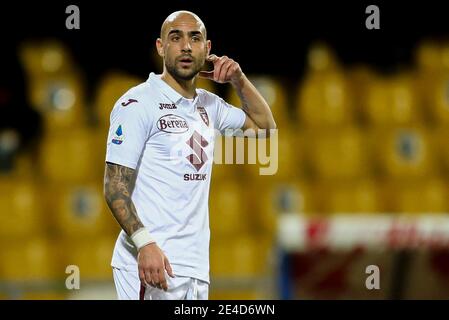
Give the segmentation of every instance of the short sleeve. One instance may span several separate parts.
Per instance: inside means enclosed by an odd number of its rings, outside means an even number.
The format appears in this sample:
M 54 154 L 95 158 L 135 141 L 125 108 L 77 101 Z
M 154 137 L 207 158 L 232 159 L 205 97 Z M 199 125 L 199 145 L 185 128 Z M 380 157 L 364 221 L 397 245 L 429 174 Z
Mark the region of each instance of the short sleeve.
M 111 113 L 110 124 L 107 143 L 106 158 L 107 162 L 115 163 L 121 165 L 134 169 L 136 168 L 149 135 L 151 128 L 151 123 L 143 104 L 133 99 L 129 99 L 128 102 L 122 103 L 122 99 L 116 103 Z
M 242 109 L 234 107 L 234 106 L 228 103 L 221 98 L 219 98 L 217 102 L 217 108 L 216 127 L 223 135 L 226 129 L 241 129 L 243 126 L 246 118 L 246 114 Z

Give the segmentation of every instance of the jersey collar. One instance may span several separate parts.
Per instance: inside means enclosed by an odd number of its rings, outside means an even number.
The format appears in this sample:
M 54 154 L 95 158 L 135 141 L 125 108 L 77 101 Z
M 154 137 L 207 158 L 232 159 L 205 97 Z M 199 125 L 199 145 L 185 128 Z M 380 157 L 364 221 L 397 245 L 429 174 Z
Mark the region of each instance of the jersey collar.
M 184 97 L 180 94 L 170 86 L 164 81 L 161 79 L 161 75 L 156 75 L 155 73 L 151 72 L 147 81 L 147 82 L 156 84 L 164 95 L 175 104 L 180 102 L 181 99 Z M 198 98 L 199 94 L 199 90 L 197 88 L 196 91 L 196 96 L 194 100 L 194 102 L 196 102 Z

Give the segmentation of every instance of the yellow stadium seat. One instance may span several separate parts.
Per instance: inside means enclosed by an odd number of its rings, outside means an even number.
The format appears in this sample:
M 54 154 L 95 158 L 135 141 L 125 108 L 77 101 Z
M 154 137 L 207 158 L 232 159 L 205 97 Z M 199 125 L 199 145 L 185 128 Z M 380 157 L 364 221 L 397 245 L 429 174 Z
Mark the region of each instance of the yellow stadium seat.
M 395 119 L 399 124 L 406 123 L 410 123 L 417 122 L 421 118 L 419 112 L 417 104 L 417 100 L 415 86 L 413 79 L 411 74 L 399 74 L 399 75 L 391 79 L 389 86 L 390 97 L 390 101 L 392 116 L 391 118 Z
M 421 80 L 422 86 L 421 90 L 423 97 L 424 105 L 429 113 L 430 117 L 433 121 L 435 123 L 439 125 L 445 125 L 449 124 L 449 94 L 448 90 L 449 84 L 449 74 L 434 75 L 430 79 L 424 75 L 421 75 L 422 79 Z
M 302 130 L 290 130 L 287 128 L 280 128 L 277 132 L 271 135 L 269 139 L 263 139 L 247 141 L 248 149 L 257 159 L 256 164 L 249 164 L 244 167 L 251 178 L 256 179 L 263 175 L 267 175 L 272 179 L 279 181 L 293 180 L 304 177 L 307 173 L 306 162 L 306 150 L 307 138 L 305 134 Z
M 72 71 L 74 67 L 74 63 L 70 53 L 62 43 L 56 40 L 49 40 L 41 42 L 26 42 L 19 48 L 19 52 L 22 63 L 27 73 L 31 76 L 47 75 L 59 73 L 63 73 Z
M 421 103 L 433 122 L 444 124 L 448 123 L 448 113 L 446 109 L 448 104 L 447 84 L 449 80 L 447 73 L 449 65 L 449 47 L 448 43 L 441 43 L 429 40 L 420 43 L 415 52 L 416 73 L 417 91 L 421 97 Z
M 100 234 L 111 234 L 111 226 L 115 221 L 106 204 L 103 194 L 103 188 L 101 183 L 88 183 L 84 184 L 76 184 L 72 185 L 58 184 L 48 188 L 48 201 L 51 202 L 51 210 L 54 220 L 55 232 L 66 237 L 71 237 L 77 239 L 82 239 Z
M 44 123 L 44 128 L 51 131 L 72 128 L 85 125 L 86 120 L 85 97 L 83 82 L 80 72 L 67 49 L 63 44 L 55 40 L 50 40 L 41 42 L 26 42 L 19 49 L 19 54 L 28 78 L 28 93 L 32 107 L 42 114 Z
M 240 166 L 241 172 L 246 179 L 253 180 L 265 177 L 261 174 L 266 171 L 270 165 L 275 169 L 277 174 L 279 163 L 279 154 L 278 150 L 279 146 L 279 136 L 277 131 L 276 137 L 270 137 L 272 139 L 236 138 L 236 144 L 240 143 L 239 147 L 236 147 L 239 153 L 243 154 L 242 162 L 244 162 L 244 166 Z M 271 151 L 273 147 L 276 152 L 273 155 Z
M 336 183 L 322 181 L 320 190 L 326 199 L 323 203 L 324 211 L 332 214 L 335 213 L 373 213 L 382 212 L 383 208 L 381 194 L 377 185 L 373 180 L 356 180 L 355 181 L 351 181 Z
M 326 44 L 322 42 L 317 42 L 312 44 L 307 53 L 306 68 L 306 75 L 303 81 L 299 84 L 295 104 L 296 112 L 300 123 L 307 126 L 314 127 L 336 126 L 348 123 L 353 120 L 353 114 L 352 95 L 350 91 L 350 84 L 347 80 L 334 51 Z
M 361 109 L 364 118 L 369 123 L 373 125 L 399 125 L 412 124 L 416 122 L 421 118 L 418 110 L 417 99 L 414 80 L 410 74 L 400 74 L 392 78 L 384 79 L 379 77 L 371 82 L 367 89 L 365 101 Z
M 435 156 L 439 165 L 438 167 L 442 170 L 436 173 L 443 173 L 449 174 L 449 142 L 447 138 L 449 135 L 449 129 L 444 126 L 442 127 L 438 127 L 431 131 L 432 139 L 432 145 L 435 151 Z
M 237 150 L 240 142 L 243 142 L 243 138 L 230 137 L 230 136 L 227 137 L 219 135 L 215 139 L 214 152 L 214 156 L 212 173 L 213 181 L 220 180 L 229 180 L 237 179 L 242 173 L 244 169 L 243 166 L 243 160 L 241 164 L 237 164 L 237 152 L 245 152 L 244 146 L 238 148 L 243 149 L 238 151 Z
M 35 159 L 36 158 L 35 154 L 35 150 L 23 150 L 16 153 L 14 161 L 14 166 L 13 173 L 14 177 L 18 178 L 18 179 L 31 177 L 37 169 L 37 165 Z
M 449 208 L 447 184 L 439 179 L 431 178 L 426 180 L 417 180 L 408 182 L 398 181 L 389 188 L 394 196 L 394 211 L 402 213 L 418 214 L 441 213 L 447 213 Z
M 70 129 L 76 127 L 80 127 L 86 125 L 87 114 L 87 110 L 85 106 L 85 102 L 84 89 L 80 77 L 75 73 L 62 74 L 47 76 L 42 76 L 30 79 L 29 92 L 32 107 L 41 113 L 44 123 L 44 129 L 53 131 Z
M 434 41 L 427 40 L 420 43 L 417 47 L 415 53 L 415 62 L 418 68 L 423 72 L 439 72 L 441 69 L 441 56 L 440 47 L 438 43 Z
M 335 53 L 328 45 L 322 42 L 317 42 L 312 44 L 307 53 L 307 68 L 312 72 L 320 73 L 321 72 L 326 72 L 340 69 L 340 65 Z
M 2 209 L 2 213 L 0 216 L 0 241 L 5 241 L 14 239 L 18 237 L 23 237 L 31 235 L 41 234 L 45 232 L 45 223 L 46 219 L 43 214 L 43 209 L 41 199 L 41 192 L 38 186 L 31 180 L 13 180 L 13 178 L 0 178 L 0 205 Z
M 249 219 L 246 200 L 244 194 L 244 189 L 241 184 L 234 181 L 213 182 L 210 192 L 210 203 L 209 207 L 210 215 L 209 214 L 211 232 L 215 233 L 217 235 L 239 234 L 247 231 L 249 227 Z
M 353 111 L 352 97 L 349 89 L 349 85 L 343 73 L 338 71 L 323 73 L 312 73 L 306 76 L 305 80 L 301 83 L 298 91 L 298 95 L 296 103 L 296 109 L 300 122 L 306 126 L 313 127 L 340 126 L 351 122 L 354 118 Z
M 137 77 L 121 73 L 109 73 L 101 81 L 97 89 L 94 106 L 95 110 L 95 114 L 99 123 L 100 127 L 109 127 L 110 121 L 110 114 L 117 100 L 131 88 L 145 81 Z
M 237 180 L 239 179 L 238 175 L 242 173 L 242 167 L 234 164 L 226 164 L 223 163 L 219 164 L 215 164 L 213 165 L 212 174 L 212 178 L 214 182 L 232 180 Z
M 312 215 L 317 211 L 314 194 L 314 187 L 309 183 L 304 181 L 298 182 L 288 180 L 283 182 L 273 182 L 262 185 L 257 181 L 248 185 L 248 196 L 246 201 L 250 202 L 251 208 L 250 212 L 251 230 L 261 234 L 265 234 L 268 238 L 272 238 L 276 235 L 279 216 L 285 213 L 294 213 Z
M 216 143 L 215 148 L 215 155 L 218 156 L 220 149 L 222 154 L 221 157 L 216 157 L 223 163 L 228 160 L 235 165 L 229 165 L 241 180 L 247 179 L 252 180 L 258 179 L 263 180 L 273 179 L 280 180 L 291 179 L 304 175 L 304 152 L 302 148 L 305 143 L 305 137 L 299 132 L 283 128 L 283 129 L 272 132 L 269 138 L 256 139 L 252 138 L 231 137 L 221 138 L 221 145 Z
M 373 155 L 380 171 L 388 177 L 400 178 L 407 179 L 411 178 L 424 177 L 436 170 L 433 155 L 432 145 L 429 141 L 429 135 L 424 129 L 416 127 L 400 127 L 388 130 L 381 128 L 377 129 L 372 132 L 374 144 L 374 151 Z
M 219 238 L 212 233 L 210 251 L 210 264 L 212 277 L 222 277 L 226 276 L 243 277 L 260 276 L 266 274 L 269 263 L 269 260 L 272 247 L 271 239 L 266 239 L 262 237 L 257 237 L 249 235 L 243 235 L 232 237 Z
M 99 171 L 100 167 L 104 168 L 104 160 L 101 160 L 99 153 L 98 145 L 95 140 L 96 136 L 94 131 L 87 129 L 75 129 L 55 134 L 47 134 L 43 136 L 41 143 L 39 155 L 39 163 L 44 177 L 50 182 L 74 183 L 81 182 L 102 176 L 104 170 Z
M 363 119 L 372 123 L 379 123 L 388 122 L 384 119 L 390 120 L 391 116 L 389 101 L 388 83 L 386 80 L 379 77 L 375 77 L 368 85 L 366 89 L 364 99 L 362 103 L 363 107 L 359 108 L 361 109 Z M 387 114 L 384 113 L 387 111 Z
M 116 238 L 106 235 L 97 235 L 96 237 L 92 237 L 77 241 L 74 241 L 70 238 L 61 238 L 60 240 L 61 244 L 59 248 L 64 267 L 63 273 L 65 271 L 67 266 L 78 266 L 80 274 L 81 286 L 83 285 L 83 281 L 108 280 L 112 280 L 112 270 L 110 265 Z
M 59 258 L 55 249 L 55 243 L 47 239 L 39 237 L 33 237 L 32 235 L 25 238 L 17 239 L 14 241 L 10 241 L 7 245 L 3 245 L 0 254 L 0 274 L 1 280 L 5 280 L 22 282 L 31 281 L 46 281 L 64 276 L 64 270 L 59 270 Z
M 311 131 L 308 136 L 310 137 L 309 145 L 310 145 L 309 153 L 307 153 L 308 161 L 314 174 L 323 179 L 342 179 L 357 178 L 365 176 L 370 173 L 370 163 L 365 138 L 365 134 L 359 129 L 349 127 L 338 131 L 330 130 L 320 131 L 313 135 Z
M 270 77 L 257 75 L 249 76 L 248 77 L 264 98 L 270 107 L 278 127 L 286 127 L 292 125 L 291 112 L 287 103 L 287 93 L 284 86 L 281 81 Z M 234 106 L 241 107 L 241 102 L 235 90 L 230 85 L 226 101 Z
M 349 83 L 349 89 L 352 94 L 354 105 L 354 110 L 356 117 L 356 121 L 366 120 L 362 116 L 366 113 L 366 101 L 368 94 L 369 89 L 372 85 L 372 83 L 376 81 L 378 77 L 373 69 L 365 65 L 359 65 L 347 70 L 348 81 Z

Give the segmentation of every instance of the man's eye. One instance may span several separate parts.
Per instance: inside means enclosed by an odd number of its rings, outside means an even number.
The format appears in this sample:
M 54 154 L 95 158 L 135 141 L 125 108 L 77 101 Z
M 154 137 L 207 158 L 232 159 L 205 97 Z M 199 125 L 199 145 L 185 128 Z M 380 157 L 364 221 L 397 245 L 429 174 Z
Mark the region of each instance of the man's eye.
M 172 41 L 177 41 L 181 38 L 178 36 L 174 36 L 173 38 L 172 36 Z
M 192 39 L 194 41 L 200 41 L 200 38 L 197 36 L 193 36 Z

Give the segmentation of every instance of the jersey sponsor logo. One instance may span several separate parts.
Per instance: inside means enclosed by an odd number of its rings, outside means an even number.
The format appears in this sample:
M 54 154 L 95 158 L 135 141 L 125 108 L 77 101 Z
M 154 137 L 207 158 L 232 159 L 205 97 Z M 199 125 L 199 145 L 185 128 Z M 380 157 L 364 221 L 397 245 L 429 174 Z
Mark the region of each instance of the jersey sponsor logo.
M 205 164 L 208 159 L 208 158 L 203 148 L 205 148 L 208 144 L 204 137 L 195 130 L 192 135 L 186 142 L 193 150 L 194 152 L 186 157 L 189 162 L 194 166 L 197 171 L 199 171 L 204 164 Z
M 115 135 L 113 139 L 112 138 L 112 143 L 119 145 L 123 142 L 123 134 L 122 127 L 120 124 L 119 126 L 115 132 Z
M 157 122 L 157 126 L 159 130 L 169 133 L 183 133 L 187 131 L 188 131 L 189 127 L 187 121 L 183 118 L 179 116 L 172 114 L 168 114 L 159 118 Z
M 184 180 L 187 181 L 202 181 L 206 180 L 207 176 L 207 174 L 201 174 L 195 173 L 193 174 L 184 174 Z
M 165 109 L 177 109 L 177 106 L 173 103 L 159 103 L 159 108 L 160 110 Z
M 126 102 L 122 102 L 121 105 L 123 106 L 127 106 L 132 103 L 137 102 L 138 102 L 137 100 L 133 99 L 128 99 L 128 101 Z
M 200 106 L 198 106 L 197 109 L 201 117 L 201 118 L 206 125 L 207 126 L 209 126 L 209 120 L 208 115 L 204 107 Z

